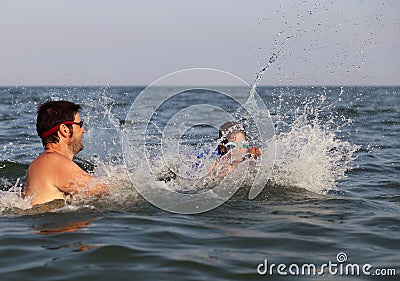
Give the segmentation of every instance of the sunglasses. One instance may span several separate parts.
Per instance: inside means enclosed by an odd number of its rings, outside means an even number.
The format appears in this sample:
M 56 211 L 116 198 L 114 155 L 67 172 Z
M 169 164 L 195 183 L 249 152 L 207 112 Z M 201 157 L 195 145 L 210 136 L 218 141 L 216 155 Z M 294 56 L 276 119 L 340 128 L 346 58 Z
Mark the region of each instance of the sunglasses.
M 238 144 L 235 142 L 229 142 L 223 146 L 228 150 L 231 150 L 236 148 L 237 147 L 244 149 L 247 149 L 249 146 L 248 142 L 245 140 L 243 141 Z
M 69 125 L 75 124 L 80 126 L 81 129 L 82 127 L 84 122 L 82 121 L 78 122 L 70 121 L 66 121 L 62 123 Z

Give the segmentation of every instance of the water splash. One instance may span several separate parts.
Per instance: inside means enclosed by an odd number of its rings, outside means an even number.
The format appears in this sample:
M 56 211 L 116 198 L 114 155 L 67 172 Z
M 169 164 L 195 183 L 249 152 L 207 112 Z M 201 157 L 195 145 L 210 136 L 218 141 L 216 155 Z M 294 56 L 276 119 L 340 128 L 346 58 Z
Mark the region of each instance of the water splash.
M 276 62 L 281 52 L 284 45 L 289 39 L 293 37 L 294 36 L 287 36 L 279 45 L 275 45 L 275 46 L 269 59 L 266 65 L 257 73 L 254 81 L 251 87 L 249 96 L 248 101 L 249 102 L 250 102 L 255 99 L 254 98 L 255 93 L 259 83 L 260 82 L 262 78 L 264 73 L 269 69 L 272 64 Z
M 22 199 L 21 195 L 22 189 L 22 184 L 18 178 L 14 184 L 10 187 L 10 183 L 5 179 L 2 180 L 1 185 L 2 187 L 0 191 L 0 214 L 11 212 L 15 209 L 21 209 L 23 210 L 31 208 L 31 200 L 27 199 Z M 5 187 L 9 186 L 7 189 Z M 4 188 L 7 190 L 2 189 Z
M 277 137 L 277 157 L 275 163 L 275 169 L 272 178 L 272 182 L 278 185 L 299 187 L 317 193 L 327 193 L 328 191 L 337 189 L 336 182 L 345 177 L 345 173 L 350 169 L 350 165 L 354 159 L 353 153 L 359 148 L 347 141 L 343 141 L 337 138 L 334 132 L 328 130 L 318 119 L 308 120 L 305 115 L 301 115 L 291 125 L 290 132 L 281 132 Z
M 268 106 L 271 111 L 276 126 L 277 136 L 276 142 L 277 156 L 271 180 L 273 184 L 303 188 L 316 193 L 327 193 L 333 189 L 337 189 L 337 183 L 346 176 L 346 172 L 350 169 L 354 160 L 354 152 L 360 147 L 343 140 L 340 133 L 343 128 L 352 124 L 352 120 L 334 112 L 339 102 L 347 98 L 347 91 L 343 87 L 333 96 L 340 96 L 337 100 L 329 101 L 330 92 L 326 89 L 320 88 L 294 89 L 274 89 L 269 93 L 269 88 L 261 96 L 268 100 Z M 122 164 L 121 140 L 121 123 L 113 109 L 117 107 L 117 101 L 110 97 L 109 89 L 102 89 L 100 93 L 96 90 L 92 92 L 93 97 L 84 102 L 88 126 L 88 131 L 84 138 L 85 149 L 80 157 L 92 162 L 96 166 L 94 173 L 99 179 L 108 181 L 111 188 L 110 195 L 101 199 L 76 200 L 72 206 L 94 206 L 107 209 L 112 208 L 125 209 L 141 201 L 134 185 L 147 181 L 148 174 L 152 176 L 165 173 L 164 166 L 160 163 L 153 162 L 154 167 L 152 175 L 148 170 L 147 163 L 143 163 L 132 182 L 127 175 L 127 168 Z M 30 203 L 19 197 L 15 187 L 22 186 L 22 181 L 2 183 L 0 213 L 9 208 L 15 207 L 25 209 L 30 207 Z M 190 172 L 192 166 L 188 164 L 198 161 L 193 155 L 193 146 L 190 146 L 191 154 L 182 150 L 183 156 L 174 163 L 184 174 Z M 277 57 L 273 55 L 270 63 L 260 71 L 253 86 L 254 92 L 263 74 Z M 212 182 L 200 181 L 196 185 L 192 185 L 194 189 L 212 186 Z M 166 182 L 166 188 L 174 188 L 174 181 Z M 198 147 L 196 151 L 215 148 L 215 147 Z M 206 166 L 215 161 L 210 159 L 202 164 Z M 180 161 L 186 156 L 189 162 Z M 3 190 L 13 187 L 9 192 Z M 64 100 L 69 98 L 61 96 Z M 36 149 L 33 154 L 37 153 Z
M 336 137 L 343 127 L 352 125 L 353 119 L 342 116 L 335 116 L 333 112 L 337 102 L 341 102 L 345 92 L 341 86 L 338 101 L 326 104 L 327 92 L 322 93 L 296 96 L 281 91 L 276 95 L 272 93 L 273 99 L 270 105 L 275 105 L 275 110 L 274 120 L 277 133 L 276 143 L 277 153 L 271 180 L 273 184 L 303 188 L 319 194 L 326 193 L 337 188 L 337 181 L 346 177 L 346 172 L 352 168 L 352 164 L 355 158 L 354 153 L 361 147 Z M 278 58 L 283 46 L 293 36 L 289 36 L 279 44 L 276 44 L 267 64 L 257 73 L 246 103 L 252 114 L 259 114 L 255 101 L 255 92 L 264 74 Z M 320 119 L 321 112 L 328 113 L 324 120 Z
M 277 155 L 273 174 L 271 179 L 274 184 L 297 187 L 321 194 L 325 194 L 332 190 L 337 190 L 338 181 L 346 178 L 346 173 L 353 168 L 353 162 L 355 158 L 355 152 L 361 147 L 343 139 L 339 136 L 343 129 L 352 125 L 353 120 L 340 114 L 336 114 L 337 101 L 327 101 L 327 93 L 324 91 L 320 93 L 309 92 L 309 93 L 294 94 L 283 97 L 284 93 L 279 93 L 279 103 L 275 117 L 277 130 Z M 339 96 L 345 95 L 342 87 Z M 288 103 L 286 99 L 290 99 L 293 103 Z

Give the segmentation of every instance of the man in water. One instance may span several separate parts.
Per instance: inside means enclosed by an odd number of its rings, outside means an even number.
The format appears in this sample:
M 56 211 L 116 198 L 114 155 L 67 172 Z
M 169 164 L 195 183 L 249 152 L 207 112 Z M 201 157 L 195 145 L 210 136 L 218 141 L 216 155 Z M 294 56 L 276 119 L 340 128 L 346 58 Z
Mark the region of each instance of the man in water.
M 66 199 L 67 195 L 79 194 L 82 196 L 89 196 L 107 194 L 107 186 L 103 183 L 96 183 L 93 177 L 82 169 L 75 163 L 72 160 L 75 155 L 83 149 L 82 137 L 85 132 L 81 118 L 78 112 L 82 107 L 78 104 L 67 101 L 48 101 L 38 107 L 36 128 L 38 134 L 42 140 L 45 151 L 36 158 L 30 165 L 28 169 L 27 180 L 24 191 L 24 197 L 32 197 L 32 205 L 41 204 L 58 199 Z

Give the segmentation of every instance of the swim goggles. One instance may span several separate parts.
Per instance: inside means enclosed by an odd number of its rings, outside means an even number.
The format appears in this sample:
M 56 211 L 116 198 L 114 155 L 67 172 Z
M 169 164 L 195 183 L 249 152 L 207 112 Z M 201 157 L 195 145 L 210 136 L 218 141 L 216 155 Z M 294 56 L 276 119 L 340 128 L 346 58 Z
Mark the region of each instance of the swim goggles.
M 249 147 L 248 141 L 244 140 L 238 144 L 235 142 L 229 142 L 223 146 L 228 150 L 231 150 L 236 148 L 237 147 L 244 149 L 250 148 Z

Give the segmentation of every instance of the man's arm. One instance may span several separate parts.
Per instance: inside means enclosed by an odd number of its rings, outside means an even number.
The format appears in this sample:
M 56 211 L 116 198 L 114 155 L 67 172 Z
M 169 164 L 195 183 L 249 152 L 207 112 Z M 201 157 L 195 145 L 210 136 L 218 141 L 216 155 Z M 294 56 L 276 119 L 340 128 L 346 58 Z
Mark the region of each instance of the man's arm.
M 58 164 L 55 179 L 55 184 L 58 189 L 63 192 L 69 194 L 79 194 L 85 196 L 89 196 L 106 194 L 108 193 L 108 189 L 107 185 L 103 182 L 99 182 L 95 180 L 95 178 L 80 168 L 77 164 L 72 161 L 68 159 L 63 160 L 60 166 Z

